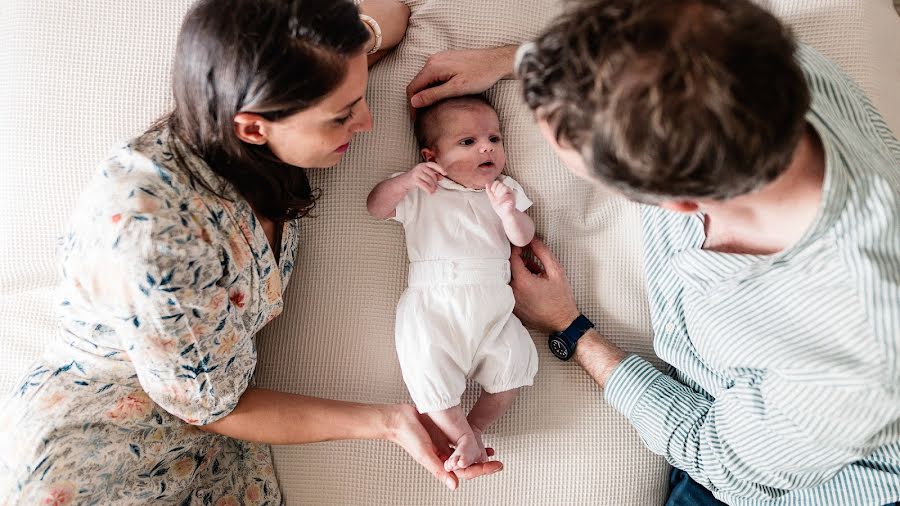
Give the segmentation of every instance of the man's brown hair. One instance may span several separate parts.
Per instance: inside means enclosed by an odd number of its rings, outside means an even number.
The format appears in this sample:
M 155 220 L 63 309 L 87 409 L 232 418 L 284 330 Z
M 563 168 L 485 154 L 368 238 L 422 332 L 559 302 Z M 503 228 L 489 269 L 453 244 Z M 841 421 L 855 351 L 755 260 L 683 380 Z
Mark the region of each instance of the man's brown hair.
M 746 0 L 581 0 L 569 3 L 565 12 L 526 51 L 518 67 L 527 104 L 549 123 L 561 144 L 577 149 L 598 178 L 637 200 L 652 202 L 668 197 L 725 199 L 751 191 L 775 179 L 788 166 L 803 131 L 810 99 L 803 73 L 795 59 L 796 46 L 790 31 L 768 12 Z

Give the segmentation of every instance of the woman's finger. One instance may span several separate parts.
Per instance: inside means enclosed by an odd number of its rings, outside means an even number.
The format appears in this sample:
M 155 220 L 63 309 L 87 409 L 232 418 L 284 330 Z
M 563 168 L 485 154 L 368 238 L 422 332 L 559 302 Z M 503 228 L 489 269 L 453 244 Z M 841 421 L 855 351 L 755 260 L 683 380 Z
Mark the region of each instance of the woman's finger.
M 435 452 L 431 451 L 425 453 L 418 458 L 414 457 L 417 461 L 443 483 L 451 490 L 455 490 L 458 486 L 458 478 L 452 473 L 447 472 L 444 468 L 443 462 L 440 460 Z
M 502 462 L 494 460 L 469 466 L 466 468 L 455 471 L 456 475 L 461 479 L 466 480 L 471 480 L 483 476 L 489 475 L 503 470 L 503 466 Z

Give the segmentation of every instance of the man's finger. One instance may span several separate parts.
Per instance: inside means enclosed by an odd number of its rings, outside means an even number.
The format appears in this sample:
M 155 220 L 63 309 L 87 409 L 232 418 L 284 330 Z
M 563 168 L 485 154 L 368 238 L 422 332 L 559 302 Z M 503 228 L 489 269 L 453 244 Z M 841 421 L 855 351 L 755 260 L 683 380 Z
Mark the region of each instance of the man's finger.
M 535 238 L 530 244 L 531 249 L 536 259 L 540 262 L 543 267 L 543 270 L 549 275 L 557 276 L 564 275 L 564 270 L 553 253 L 547 247 L 542 240 Z
M 453 75 L 448 75 L 429 59 L 422 68 L 407 86 L 406 91 L 407 97 L 411 98 L 416 94 L 426 88 L 435 83 L 449 80 Z
M 526 276 L 532 275 L 531 271 L 526 266 L 521 255 L 522 249 L 518 247 L 513 247 L 510 259 L 510 266 L 512 281 L 525 279 Z
M 426 88 L 413 95 L 410 100 L 410 104 L 415 108 L 420 108 L 425 107 L 445 98 L 456 96 L 460 94 L 456 89 L 456 84 L 452 80 L 439 85 Z

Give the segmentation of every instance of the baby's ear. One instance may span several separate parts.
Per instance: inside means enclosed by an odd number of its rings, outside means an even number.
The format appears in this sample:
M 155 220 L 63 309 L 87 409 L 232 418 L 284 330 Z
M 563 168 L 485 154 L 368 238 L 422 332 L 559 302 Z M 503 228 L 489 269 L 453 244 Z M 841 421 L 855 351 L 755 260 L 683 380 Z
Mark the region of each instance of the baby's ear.
M 421 153 L 423 159 L 427 162 L 433 162 L 435 159 L 435 155 L 434 151 L 430 148 L 423 148 L 420 153 Z

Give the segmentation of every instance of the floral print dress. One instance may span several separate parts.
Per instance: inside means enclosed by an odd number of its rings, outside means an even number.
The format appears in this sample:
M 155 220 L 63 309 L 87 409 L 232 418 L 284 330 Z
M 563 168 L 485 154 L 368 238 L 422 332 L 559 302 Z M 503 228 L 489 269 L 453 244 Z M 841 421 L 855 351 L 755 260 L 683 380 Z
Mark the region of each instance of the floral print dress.
M 248 203 L 228 185 L 221 198 L 200 183 L 220 191 L 222 180 L 165 131 L 147 133 L 122 147 L 107 161 L 82 196 L 67 234 L 61 240 L 60 330 L 57 337 L 6 400 L 0 418 L 0 504 L 281 504 L 269 447 L 204 432 L 195 427 L 218 420 L 232 411 L 251 380 L 256 362 L 255 333 L 283 310 L 282 294 L 292 270 L 298 235 L 296 220 L 283 226 L 280 265 Z

